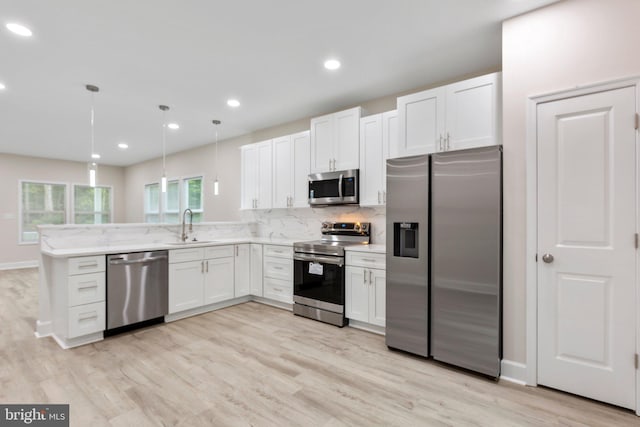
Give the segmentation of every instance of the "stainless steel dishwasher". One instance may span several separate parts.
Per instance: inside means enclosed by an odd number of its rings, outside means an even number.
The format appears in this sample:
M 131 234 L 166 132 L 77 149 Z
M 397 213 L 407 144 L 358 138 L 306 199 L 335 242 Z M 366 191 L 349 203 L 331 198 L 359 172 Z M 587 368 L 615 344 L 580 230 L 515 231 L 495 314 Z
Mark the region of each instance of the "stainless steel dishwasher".
M 155 320 L 164 321 L 163 316 L 168 313 L 168 251 L 151 251 L 131 253 L 107 255 L 107 331 L 142 322 Z

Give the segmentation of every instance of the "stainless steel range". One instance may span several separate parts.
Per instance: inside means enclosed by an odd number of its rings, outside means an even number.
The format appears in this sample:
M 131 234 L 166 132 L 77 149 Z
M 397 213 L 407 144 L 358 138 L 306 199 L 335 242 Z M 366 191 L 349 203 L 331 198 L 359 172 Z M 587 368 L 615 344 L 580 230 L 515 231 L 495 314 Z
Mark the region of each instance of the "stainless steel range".
M 370 223 L 324 222 L 321 229 L 322 235 L 322 240 L 294 243 L 294 303 L 293 310 L 294 314 L 310 318 L 341 327 L 345 326 L 348 321 L 345 316 L 345 246 L 369 244 L 370 240 Z

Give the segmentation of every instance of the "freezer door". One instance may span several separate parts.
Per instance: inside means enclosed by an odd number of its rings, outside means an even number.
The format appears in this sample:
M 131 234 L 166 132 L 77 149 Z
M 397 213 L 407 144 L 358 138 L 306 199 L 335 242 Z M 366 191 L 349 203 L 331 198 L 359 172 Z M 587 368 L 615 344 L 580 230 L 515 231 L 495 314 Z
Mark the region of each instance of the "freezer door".
M 387 346 L 424 356 L 429 356 L 428 287 L 428 262 L 429 256 L 428 233 L 428 190 L 429 156 L 416 156 L 387 160 L 386 249 L 386 342 Z
M 495 377 L 499 376 L 501 353 L 501 328 L 502 236 L 501 147 L 496 146 L 432 155 L 431 198 L 432 241 L 431 278 L 431 348 L 433 357 L 438 360 Z

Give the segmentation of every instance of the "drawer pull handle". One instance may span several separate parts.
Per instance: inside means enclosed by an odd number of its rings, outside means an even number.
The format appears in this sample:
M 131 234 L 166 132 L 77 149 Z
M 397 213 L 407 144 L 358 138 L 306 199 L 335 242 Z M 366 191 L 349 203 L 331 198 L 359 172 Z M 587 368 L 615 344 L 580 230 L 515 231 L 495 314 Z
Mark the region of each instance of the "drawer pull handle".
M 80 290 L 93 289 L 98 287 L 98 284 L 88 284 L 86 285 L 78 286 L 77 289 Z
M 87 268 L 91 268 L 98 267 L 98 263 L 97 262 L 94 262 L 90 263 L 83 263 L 78 265 L 78 268 L 83 269 Z
M 274 288 L 276 287 L 272 288 L 274 292 L 275 291 L 278 292 L 282 292 L 282 289 L 280 288 Z
M 362 258 L 361 260 L 364 262 L 376 262 L 376 260 L 367 258 Z
M 91 313 L 84 313 L 78 316 L 78 320 L 79 322 L 84 321 L 86 321 L 99 318 L 98 317 L 98 314 L 95 312 Z
M 278 266 L 274 266 L 273 268 L 277 270 L 283 270 L 283 268 Z

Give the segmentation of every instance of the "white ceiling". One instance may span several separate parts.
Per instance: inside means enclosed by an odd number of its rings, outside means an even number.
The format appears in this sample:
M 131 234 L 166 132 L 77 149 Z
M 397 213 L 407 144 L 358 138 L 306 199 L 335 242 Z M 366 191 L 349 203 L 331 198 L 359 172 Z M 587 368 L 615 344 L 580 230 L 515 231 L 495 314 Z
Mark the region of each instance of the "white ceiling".
M 219 128 L 220 140 L 305 117 L 318 115 L 382 96 L 498 66 L 501 60 L 501 20 L 556 1 L 550 0 L 239 0 L 230 1 L 196 0 L 4 0 L 0 12 L 0 81 L 8 87 L 0 93 L 0 152 L 82 161 L 89 161 L 89 111 L 92 99 L 84 84 L 90 83 L 101 87 L 95 97 L 96 123 L 96 151 L 103 155 L 99 163 L 124 166 L 161 156 L 161 114 L 158 103 L 171 106 L 167 118 L 180 124 L 180 130 L 167 133 L 167 152 L 174 152 L 213 142 L 214 129 L 211 119 L 223 120 Z M 19 22 L 34 30 L 32 38 L 20 38 L 4 28 L 7 22 Z M 327 57 L 338 57 L 344 66 L 335 73 L 321 67 Z M 229 97 L 238 98 L 243 105 L 233 110 L 225 104 Z M 117 142 L 127 142 L 131 148 L 125 152 L 117 149 Z

